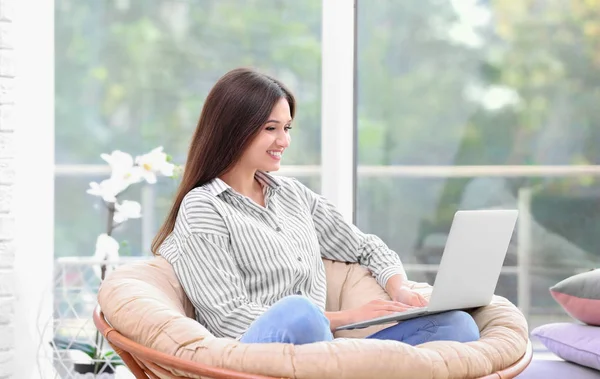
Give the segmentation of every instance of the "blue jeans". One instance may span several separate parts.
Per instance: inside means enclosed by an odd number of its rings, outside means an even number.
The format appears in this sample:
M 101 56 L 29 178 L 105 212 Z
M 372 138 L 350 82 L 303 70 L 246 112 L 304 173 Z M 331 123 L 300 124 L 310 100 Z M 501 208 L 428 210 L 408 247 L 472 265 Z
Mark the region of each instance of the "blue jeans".
M 330 329 L 330 324 L 323 312 L 306 297 L 294 295 L 283 298 L 270 307 L 265 313 L 253 322 L 239 341 L 246 343 L 270 343 L 275 342 L 297 344 L 304 344 L 325 341 L 330 341 L 334 338 Z M 367 337 L 375 339 L 400 341 L 414 346 L 420 344 L 431 341 L 442 340 L 465 342 L 475 341 L 479 339 L 479 330 L 473 319 L 468 313 L 461 311 L 451 311 L 443 313 L 420 317 L 408 320 L 389 327 Z

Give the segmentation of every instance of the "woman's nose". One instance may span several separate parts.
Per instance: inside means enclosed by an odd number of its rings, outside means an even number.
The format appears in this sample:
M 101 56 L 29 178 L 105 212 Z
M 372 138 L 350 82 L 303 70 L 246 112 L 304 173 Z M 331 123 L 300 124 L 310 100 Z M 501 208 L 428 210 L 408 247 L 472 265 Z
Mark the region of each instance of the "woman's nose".
M 284 147 L 284 148 L 289 146 L 290 142 L 290 138 L 289 135 L 285 134 L 285 135 L 279 137 L 276 142 L 278 146 Z

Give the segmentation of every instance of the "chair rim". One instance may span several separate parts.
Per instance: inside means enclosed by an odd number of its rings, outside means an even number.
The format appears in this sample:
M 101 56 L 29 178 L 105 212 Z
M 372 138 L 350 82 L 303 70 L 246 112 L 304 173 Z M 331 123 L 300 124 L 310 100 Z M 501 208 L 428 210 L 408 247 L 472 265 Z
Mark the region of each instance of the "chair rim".
M 479 378 L 480 379 L 501 379 L 516 378 L 520 374 L 528 367 L 531 362 L 533 358 L 533 348 L 532 344 L 530 340 L 528 340 L 526 350 L 523 356 L 510 366 L 506 368 L 489 375 Z
M 109 325 L 102 312 L 99 304 L 94 308 L 93 320 L 96 327 L 113 347 L 124 350 L 128 355 L 134 350 L 134 356 L 150 361 L 156 364 L 191 374 L 200 375 L 210 378 L 221 379 L 279 379 L 274 377 L 239 372 L 234 370 L 215 367 L 196 362 L 188 361 L 178 357 L 172 356 L 144 346 L 131 340 Z M 527 368 L 533 359 L 533 349 L 531 341 L 528 341 L 525 353 L 514 363 L 509 367 L 477 379 L 500 379 L 515 378 Z M 124 359 L 126 364 L 138 379 L 147 379 L 147 375 L 140 376 L 144 371 L 137 363 L 135 359 Z
M 228 369 L 211 366 L 196 362 L 186 360 L 149 348 L 131 340 L 109 325 L 99 305 L 94 308 L 93 319 L 95 326 L 112 346 L 121 349 L 135 357 L 150 361 L 157 365 L 166 367 L 187 373 L 215 379 L 276 379 L 278 378 L 254 374 L 244 373 Z M 133 360 L 128 359 L 125 363 L 136 375 L 137 378 L 147 378 L 147 376 L 138 376 L 140 372 L 144 372 L 140 366 Z M 135 365 L 138 367 L 130 367 L 130 365 Z

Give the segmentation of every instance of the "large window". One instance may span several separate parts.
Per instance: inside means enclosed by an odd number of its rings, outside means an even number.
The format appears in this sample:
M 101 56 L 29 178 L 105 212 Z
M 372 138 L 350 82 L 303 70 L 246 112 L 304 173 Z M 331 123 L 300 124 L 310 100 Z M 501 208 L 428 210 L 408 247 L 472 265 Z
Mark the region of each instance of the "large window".
M 205 97 L 216 80 L 228 70 L 240 66 L 251 66 L 282 79 L 297 96 L 299 103 L 291 147 L 286 154 L 286 165 L 316 165 L 320 164 L 321 74 L 321 1 L 223 0 L 108 0 L 98 1 L 56 0 L 56 193 L 55 256 L 88 256 L 93 254 L 96 236 L 104 231 L 106 216 L 96 199 L 86 193 L 90 181 L 106 179 L 105 163 L 99 155 L 118 149 L 136 156 L 162 145 L 176 163 L 182 164 Z M 152 187 L 137 186 L 127 199 L 142 201 L 145 214 L 142 220 L 130 220 L 115 232 L 116 239 L 129 242 L 120 255 L 148 255 L 150 242 L 168 209 L 177 182 L 162 179 Z M 317 191 L 320 184 L 320 178 L 310 174 L 298 177 Z
M 598 89 L 600 74 L 598 39 L 600 28 L 600 12 L 589 2 L 488 0 L 404 1 L 385 0 L 374 2 L 361 0 L 357 7 L 358 104 L 358 156 L 357 223 L 362 229 L 379 234 L 408 264 L 412 279 L 433 282 L 453 213 L 458 209 L 501 208 L 519 208 L 527 226 L 515 233 L 497 292 L 521 306 L 533 326 L 565 315 L 549 294 L 548 287 L 575 272 L 597 266 L 600 247 L 600 184 L 598 178 L 600 158 L 600 93 Z
M 533 326 L 565 315 L 547 292 L 549 286 L 572 274 L 596 266 L 600 244 L 600 166 L 599 58 L 600 14 L 590 1 L 477 0 L 357 1 L 357 79 L 356 83 L 357 147 L 357 224 L 361 229 L 381 236 L 405 261 L 412 279 L 433 282 L 454 211 L 459 209 L 520 208 L 523 222 L 514 236 L 497 291 L 521 307 Z M 353 165 L 347 150 L 325 156 L 324 161 L 336 163 L 321 173 L 321 127 L 321 100 L 322 25 L 330 39 L 349 18 L 323 18 L 321 0 L 286 1 L 266 0 L 118 0 L 92 1 L 56 0 L 56 257 L 93 255 L 95 238 L 104 229 L 105 211 L 86 191 L 89 182 L 104 179 L 107 170 L 99 155 L 117 149 L 136 155 L 160 145 L 182 165 L 205 95 L 220 75 L 240 65 L 254 66 L 283 80 L 296 93 L 299 103 L 292 144 L 286 157 L 284 174 L 297 176 L 318 192 L 321 188 L 320 174 L 326 177 L 342 165 Z M 120 255 L 148 255 L 151 241 L 170 204 L 177 182 L 162 179 L 157 186 L 136 188 L 129 197 L 144 203 L 144 219 L 130 221 L 115 233 L 118 240 L 129 242 Z M 339 36 L 342 53 L 327 48 L 327 57 L 346 56 L 353 35 Z M 343 105 L 327 109 L 343 116 L 354 111 L 344 100 Z M 338 141 L 332 138 L 324 144 L 324 152 Z M 341 191 L 352 191 L 352 186 L 343 185 Z M 346 130 L 338 124 L 333 130 Z

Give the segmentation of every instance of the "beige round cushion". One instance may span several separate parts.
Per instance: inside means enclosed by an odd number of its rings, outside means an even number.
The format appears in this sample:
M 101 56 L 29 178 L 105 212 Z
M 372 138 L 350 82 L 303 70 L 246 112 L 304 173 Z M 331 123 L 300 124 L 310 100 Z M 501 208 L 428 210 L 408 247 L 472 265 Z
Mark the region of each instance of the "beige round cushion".
M 169 263 L 161 257 L 145 262 L 120 267 L 104 281 L 98 294 L 99 303 L 109 323 L 125 336 L 147 347 L 188 360 L 243 372 L 289 378 L 381 378 L 408 378 L 412 379 L 453 378 L 478 378 L 508 367 L 524 355 L 528 341 L 527 321 L 518 309 L 504 298 L 496 297 L 491 304 L 472 313 L 480 329 L 481 337 L 478 342 L 464 343 L 441 341 L 412 346 L 399 342 L 360 338 L 386 327 L 382 326 L 352 331 L 338 332 L 334 341 L 302 345 L 278 344 L 244 344 L 228 338 L 217 338 L 195 320 L 192 306 L 181 287 Z M 324 260 L 327 271 L 328 290 L 327 311 L 337 311 L 355 307 L 377 298 L 389 298 L 367 270 L 358 265 Z M 428 297 L 432 288 L 428 284 L 410 282 L 412 286 Z

